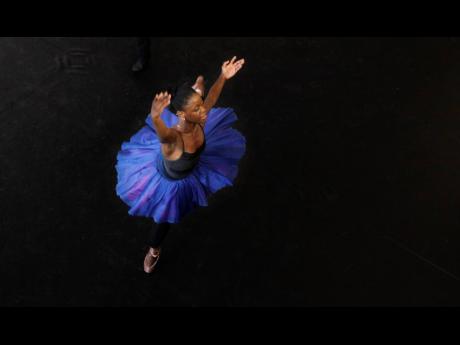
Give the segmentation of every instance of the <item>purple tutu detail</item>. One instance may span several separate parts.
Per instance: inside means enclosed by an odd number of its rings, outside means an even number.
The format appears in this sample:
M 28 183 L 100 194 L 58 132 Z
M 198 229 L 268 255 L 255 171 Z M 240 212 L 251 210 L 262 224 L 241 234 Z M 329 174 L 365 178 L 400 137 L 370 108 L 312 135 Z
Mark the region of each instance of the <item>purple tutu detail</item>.
M 127 212 L 133 216 L 141 216 L 153 218 L 155 222 L 160 223 L 166 222 L 177 223 L 187 214 L 198 206 L 207 206 L 207 199 L 209 195 L 227 186 L 231 186 L 238 173 L 238 164 L 245 152 L 246 140 L 242 134 L 230 126 L 238 119 L 232 108 L 212 108 L 208 114 L 208 118 L 204 128 L 206 140 L 206 146 L 200 157 L 199 162 L 188 176 L 179 180 L 172 180 L 163 175 L 158 166 L 161 161 L 161 144 L 154 129 L 150 114 L 147 117 L 145 126 L 132 136 L 129 142 L 124 142 L 118 154 L 116 167 L 118 178 L 116 193 L 130 208 Z M 161 115 L 167 127 L 173 127 L 179 119 L 166 108 Z

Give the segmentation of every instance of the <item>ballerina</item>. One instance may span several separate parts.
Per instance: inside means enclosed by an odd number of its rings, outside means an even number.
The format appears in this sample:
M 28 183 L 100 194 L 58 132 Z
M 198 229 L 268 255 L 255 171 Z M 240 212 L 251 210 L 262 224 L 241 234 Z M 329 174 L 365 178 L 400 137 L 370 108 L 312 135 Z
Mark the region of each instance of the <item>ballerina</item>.
M 161 245 L 172 223 L 179 223 L 182 218 L 198 206 L 207 206 L 207 199 L 210 195 L 227 186 L 231 186 L 238 173 L 238 163 L 245 152 L 246 140 L 242 134 L 230 126 L 238 119 L 232 108 L 214 108 L 226 81 L 235 76 L 245 63 L 244 59 L 238 60 L 234 57 L 222 64 L 220 75 L 211 88 L 205 98 L 204 80 L 202 76 L 198 77 L 193 85 L 186 83 L 180 86 L 173 92 L 162 92 L 155 95 L 146 123 L 128 142 L 124 142 L 117 156 L 116 168 L 118 175 L 116 193 L 130 208 L 127 212 L 133 216 L 142 216 L 152 218 L 154 222 L 147 241 L 149 247 L 144 260 L 144 271 L 149 274 L 154 270 L 161 253 Z

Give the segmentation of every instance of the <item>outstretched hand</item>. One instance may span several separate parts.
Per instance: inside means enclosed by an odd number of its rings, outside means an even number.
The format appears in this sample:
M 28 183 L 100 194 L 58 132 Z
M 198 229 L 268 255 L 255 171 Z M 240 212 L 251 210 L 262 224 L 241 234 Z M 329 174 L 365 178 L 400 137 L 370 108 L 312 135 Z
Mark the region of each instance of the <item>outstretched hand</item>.
M 222 68 L 222 74 L 226 80 L 231 78 L 243 67 L 245 60 L 243 59 L 236 61 L 236 56 L 234 56 L 230 61 L 228 60 L 223 63 Z
M 171 95 L 166 92 L 161 92 L 160 94 L 156 94 L 154 99 L 152 103 L 151 112 L 152 116 L 159 116 L 163 111 L 170 103 L 171 97 Z

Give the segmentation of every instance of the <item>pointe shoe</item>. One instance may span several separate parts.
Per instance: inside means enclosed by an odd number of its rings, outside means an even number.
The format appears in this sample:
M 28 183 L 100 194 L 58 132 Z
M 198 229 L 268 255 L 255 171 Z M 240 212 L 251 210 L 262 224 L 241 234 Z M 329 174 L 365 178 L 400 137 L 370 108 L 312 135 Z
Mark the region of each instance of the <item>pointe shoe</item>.
M 144 272 L 146 273 L 152 273 L 159 259 L 161 253 L 160 249 L 155 255 L 154 249 L 150 247 L 145 257 L 144 262 Z

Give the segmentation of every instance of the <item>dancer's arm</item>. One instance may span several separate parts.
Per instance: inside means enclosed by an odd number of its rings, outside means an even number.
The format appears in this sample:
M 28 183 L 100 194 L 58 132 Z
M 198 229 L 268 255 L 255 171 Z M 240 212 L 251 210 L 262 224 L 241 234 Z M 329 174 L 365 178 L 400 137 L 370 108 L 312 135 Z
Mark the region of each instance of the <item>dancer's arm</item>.
M 163 121 L 160 116 L 166 106 L 170 104 L 171 95 L 166 92 L 162 93 L 156 95 L 152 104 L 151 111 L 151 115 L 153 124 L 161 143 L 171 143 L 175 142 L 176 138 L 176 132 L 172 129 L 167 127 Z
M 242 67 L 245 61 L 244 59 L 239 59 L 241 60 L 236 61 L 236 56 L 230 61 L 228 60 L 223 63 L 222 67 L 222 71 L 220 75 L 216 81 L 210 89 L 206 98 L 203 105 L 205 110 L 207 114 L 211 108 L 215 105 L 220 95 L 226 80 L 232 78 Z

